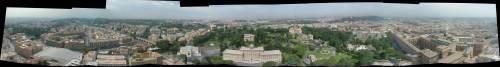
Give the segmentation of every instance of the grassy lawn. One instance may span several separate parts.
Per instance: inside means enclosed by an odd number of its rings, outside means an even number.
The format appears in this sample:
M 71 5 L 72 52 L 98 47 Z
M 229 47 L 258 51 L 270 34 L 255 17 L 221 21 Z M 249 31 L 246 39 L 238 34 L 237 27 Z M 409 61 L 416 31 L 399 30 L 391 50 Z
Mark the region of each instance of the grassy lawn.
M 335 56 L 335 54 L 331 51 L 333 51 L 335 50 L 331 47 L 325 47 L 318 50 L 310 51 L 306 52 L 310 54 L 306 54 L 308 55 L 312 54 L 313 55 L 319 60 L 323 59 L 327 59 L 331 57 L 331 56 Z

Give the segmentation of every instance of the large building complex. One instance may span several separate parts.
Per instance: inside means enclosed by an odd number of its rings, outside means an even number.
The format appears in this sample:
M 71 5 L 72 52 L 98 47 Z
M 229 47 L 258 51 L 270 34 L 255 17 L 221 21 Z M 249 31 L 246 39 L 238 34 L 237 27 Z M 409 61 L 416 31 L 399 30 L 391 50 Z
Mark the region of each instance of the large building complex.
M 127 63 L 126 56 L 122 55 L 97 55 L 97 57 L 96 62 L 98 66 L 125 66 L 129 65 Z
M 269 61 L 278 62 L 276 63 L 281 63 L 282 59 L 281 52 L 278 50 L 274 50 L 264 51 L 264 48 L 262 47 L 250 48 L 246 47 L 242 47 L 238 50 L 233 50 L 227 49 L 224 51 L 223 52 L 223 60 L 232 60 L 233 62 L 244 63 L 252 64 L 255 63 L 263 63 Z
M 105 29 L 98 28 L 85 26 L 75 26 L 73 27 L 65 27 L 54 33 L 50 33 L 42 34 L 43 42 L 44 42 L 49 46 L 68 48 L 85 47 L 101 49 L 105 49 L 117 47 L 125 45 L 131 45 L 134 39 L 123 34 Z
M 76 66 L 80 65 L 103 66 L 130 66 L 150 64 L 175 65 L 222 64 L 245 66 L 266 66 L 271 62 L 272 66 L 282 65 L 299 66 L 319 65 L 334 66 L 362 66 L 369 65 L 394 66 L 443 63 L 448 64 L 468 64 L 484 62 L 500 61 L 498 42 L 498 33 L 494 25 L 496 21 L 486 21 L 468 20 L 464 22 L 460 19 L 447 18 L 449 19 L 425 18 L 370 17 L 364 18 L 350 17 L 319 17 L 313 18 L 291 17 L 290 19 L 282 18 L 257 19 L 253 20 L 247 19 L 225 19 L 221 18 L 189 20 L 163 19 L 147 20 L 125 19 L 108 19 L 102 18 L 90 19 L 78 18 L 53 20 L 47 21 L 48 26 L 41 23 L 15 22 L 13 26 L 7 25 L 4 34 L 0 59 L 5 61 L 29 64 L 38 64 L 52 66 Z M 352 60 L 357 62 L 343 63 Z M 363 55 L 376 57 L 362 57 Z M 478 22 L 489 22 L 482 24 Z
M 428 64 L 435 63 L 438 59 L 438 53 L 435 52 L 429 49 L 425 49 L 420 53 L 422 53 L 420 57 L 421 61 L 420 59 L 421 62 L 419 63 Z
M 463 62 L 463 52 L 452 52 L 454 53 L 448 56 L 442 58 L 444 59 L 440 59 L 436 62 L 439 63 L 452 63 L 456 64 L 457 63 L 461 63 L 462 60 Z
M 425 64 L 440 63 L 451 63 L 455 64 L 460 63 L 475 63 L 478 57 L 487 47 L 485 42 L 484 39 L 471 38 L 463 37 L 456 37 L 457 41 L 448 41 L 453 39 L 454 38 L 449 36 L 447 40 L 441 39 L 440 40 L 440 35 L 430 35 L 412 36 L 408 34 L 397 33 L 393 33 L 393 38 L 394 46 L 400 50 L 408 54 L 411 54 L 407 57 L 413 60 L 417 60 L 421 63 Z
M 154 52 L 148 51 L 147 52 L 141 53 L 137 53 L 133 54 L 131 58 L 129 58 L 129 64 L 131 65 L 135 65 L 150 64 L 161 64 L 162 61 L 161 56 L 158 52 Z
M 15 50 L 18 54 L 22 56 L 22 57 L 29 58 L 36 53 L 39 52 L 43 49 L 43 46 L 41 44 L 37 43 L 36 43 L 33 41 L 27 38 L 25 34 L 23 33 L 17 33 L 19 34 L 15 34 L 13 38 L 10 39 L 14 40 L 15 46 Z
M 393 36 L 392 40 L 393 38 L 394 46 L 395 46 L 401 50 L 406 53 L 412 54 L 416 54 L 420 52 L 420 49 L 419 49 L 413 45 L 400 35 L 398 34 L 400 33 L 393 33 L 392 38 Z

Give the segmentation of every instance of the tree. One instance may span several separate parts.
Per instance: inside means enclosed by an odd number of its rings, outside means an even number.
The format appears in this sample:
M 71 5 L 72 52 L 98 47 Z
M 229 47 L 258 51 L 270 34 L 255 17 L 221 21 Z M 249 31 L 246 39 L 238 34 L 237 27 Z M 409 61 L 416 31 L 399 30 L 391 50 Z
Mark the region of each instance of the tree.
M 38 64 L 41 65 L 49 65 L 49 64 L 46 60 L 42 60 L 41 62 L 40 60 Z
M 374 56 L 375 54 L 373 52 L 365 50 L 361 50 L 363 51 L 358 52 L 357 57 L 358 55 L 358 59 L 362 61 L 359 61 L 359 65 L 369 65 L 375 61 Z
M 191 58 L 188 60 L 190 61 L 194 64 L 201 64 L 199 65 L 204 64 L 204 62 L 200 60 Z
M 330 46 L 332 46 L 340 49 L 338 49 L 339 52 L 343 52 L 347 50 L 345 44 L 345 43 L 353 37 L 352 32 L 333 31 L 331 29 L 327 28 L 317 28 L 307 27 L 303 27 L 303 32 L 307 34 L 313 34 L 315 39 L 319 39 L 330 42 L 327 44 Z
M 92 50 L 93 50 L 93 49 L 85 47 L 80 47 L 82 48 L 81 51 L 82 53 L 86 53 Z
M 334 56 L 329 57 L 331 58 L 319 60 L 313 62 L 314 65 L 342 65 L 340 66 L 345 65 L 353 65 L 357 63 L 359 61 L 357 60 L 352 58 L 351 55 L 340 53 L 338 53 Z
M 193 59 L 196 60 L 200 61 L 198 63 L 198 64 L 205 65 L 206 65 L 210 64 L 210 60 L 197 59 Z
M 305 52 L 306 50 L 307 52 L 307 46 L 306 46 L 302 44 L 298 44 L 296 45 L 298 46 L 293 49 L 294 50 L 294 54 L 295 54 L 300 57 L 304 56 Z
M 176 41 L 170 42 L 166 40 L 159 40 L 161 41 L 156 41 L 156 44 L 152 46 L 159 48 L 159 49 L 155 51 L 157 51 L 161 53 L 168 52 L 174 53 L 186 42 L 182 41 Z
M 146 29 L 141 36 L 141 37 L 146 38 L 148 38 L 149 34 L 150 36 L 150 31 L 151 27 L 150 27 L 146 28 Z
M 233 61 L 229 60 L 224 60 L 223 62 L 224 64 L 233 65 L 234 64 Z
M 284 54 L 285 58 L 284 57 L 285 62 L 283 63 L 290 65 L 299 65 L 301 62 L 301 58 L 298 56 L 294 54 Z
M 28 36 L 34 37 L 35 39 L 39 38 L 41 34 L 48 32 L 49 29 L 47 28 L 37 28 L 31 27 L 17 26 L 12 26 L 12 30 L 13 28 L 12 32 L 15 33 L 24 33 Z
M 160 49 L 158 50 L 157 51 L 161 53 L 168 51 L 169 50 L 168 46 L 167 48 L 168 42 L 164 40 L 160 40 L 162 41 L 157 41 L 155 45 L 154 46 Z
M 223 61 L 221 56 L 210 56 L 212 57 L 207 57 L 210 63 L 213 64 L 224 64 L 224 61 Z
M 337 66 L 338 65 L 342 67 L 351 67 L 355 66 L 356 62 L 358 62 L 358 60 L 354 59 L 342 59 L 338 62 Z
M 273 61 L 269 61 L 267 62 L 266 62 L 262 65 L 265 67 L 275 66 L 277 63 Z
M 177 57 L 179 57 L 183 59 L 185 64 L 186 63 L 187 63 L 188 60 L 186 55 L 182 54 Z

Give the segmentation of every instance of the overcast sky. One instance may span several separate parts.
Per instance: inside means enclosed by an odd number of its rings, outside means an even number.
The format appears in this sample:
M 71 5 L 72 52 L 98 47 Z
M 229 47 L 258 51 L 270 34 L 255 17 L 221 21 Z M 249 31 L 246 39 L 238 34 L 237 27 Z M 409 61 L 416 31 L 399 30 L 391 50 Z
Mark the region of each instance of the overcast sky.
M 227 18 L 229 19 L 250 18 L 276 18 L 299 17 L 311 17 L 334 16 L 365 16 L 369 15 L 389 17 L 496 17 L 496 4 L 482 4 L 448 3 L 431 3 L 411 4 L 377 3 L 325 3 L 303 4 L 293 4 L 271 5 L 212 5 L 208 7 L 179 7 L 179 1 L 157 1 L 135 0 L 107 0 L 107 5 L 106 9 L 92 9 L 84 8 L 62 9 L 23 8 L 11 7 L 7 7 L 7 17 L 39 17 L 62 18 L 79 18 L 77 17 L 86 18 L 129 18 L 142 19 L 146 18 L 151 19 L 213 19 Z

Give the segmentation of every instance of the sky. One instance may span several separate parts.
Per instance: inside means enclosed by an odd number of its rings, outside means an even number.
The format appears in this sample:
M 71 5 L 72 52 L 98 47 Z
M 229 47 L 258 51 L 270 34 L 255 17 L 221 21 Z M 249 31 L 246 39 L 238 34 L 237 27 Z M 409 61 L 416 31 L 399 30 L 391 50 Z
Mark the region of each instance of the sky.
M 283 18 L 306 17 L 323 17 L 327 16 L 331 17 L 346 16 L 371 16 L 394 17 L 496 17 L 496 4 L 484 4 L 462 3 L 431 3 L 409 4 L 383 3 L 322 3 L 300 4 L 261 5 L 211 5 L 207 7 L 179 7 L 179 1 L 159 1 L 137 0 L 107 0 L 106 9 L 79 8 L 67 9 L 28 8 L 10 7 L 7 8 L 6 17 L 31 17 L 54 18 L 111 18 L 134 19 L 245 19 L 268 18 Z

